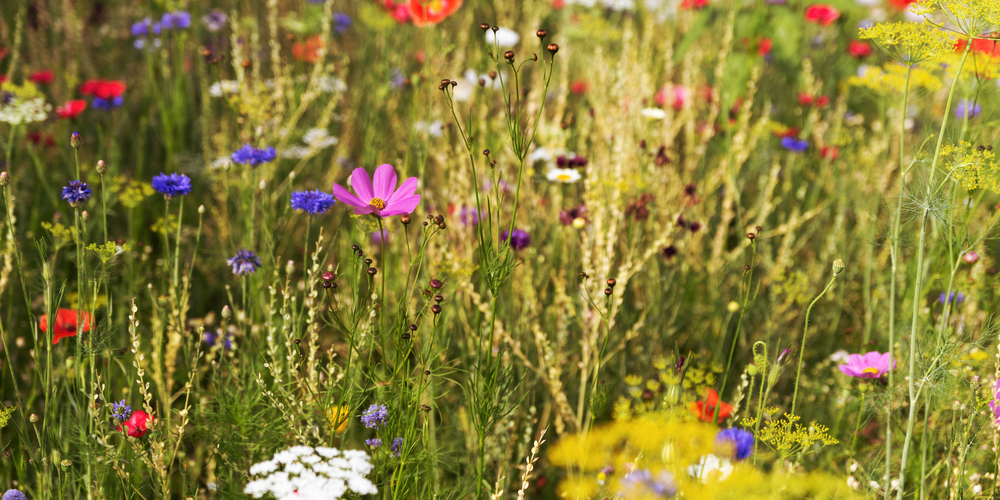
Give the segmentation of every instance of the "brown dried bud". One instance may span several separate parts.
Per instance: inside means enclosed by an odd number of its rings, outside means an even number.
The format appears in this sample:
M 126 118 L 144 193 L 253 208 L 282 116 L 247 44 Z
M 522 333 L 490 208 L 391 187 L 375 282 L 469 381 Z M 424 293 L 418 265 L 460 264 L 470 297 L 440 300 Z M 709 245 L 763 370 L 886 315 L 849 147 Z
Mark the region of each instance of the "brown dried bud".
M 762 227 L 760 226 L 755 226 L 755 230 L 758 234 L 759 233 L 762 231 Z
M 435 315 L 440 313 L 442 309 L 440 305 L 436 304 L 432 306 L 431 305 L 431 310 Z
M 488 149 L 484 149 L 486 150 L 483 150 L 483 155 L 488 157 L 491 153 L 492 152 Z
M 604 294 L 607 296 L 610 296 L 613 292 L 611 288 L 607 288 L 604 290 Z
M 514 56 L 514 52 L 511 50 L 507 50 L 503 55 L 505 59 L 509 62 L 513 62 Z
M 542 29 L 540 29 L 536 31 L 536 36 L 541 39 L 548 35 L 547 34 L 546 30 Z
M 494 33 L 496 33 L 499 29 L 499 27 L 497 26 L 492 26 L 491 28 Z
M 616 280 L 612 278 L 611 278 L 606 281 L 606 282 L 608 286 L 613 288 L 616 284 Z
M 402 215 L 400 218 L 400 222 L 405 225 L 408 225 L 411 221 L 411 219 L 409 215 Z
M 751 232 L 750 232 L 746 234 L 746 237 L 751 240 L 753 240 L 755 239 L 757 235 L 755 233 Z
M 490 29 L 490 25 L 487 23 L 481 23 L 479 27 L 485 32 L 486 31 Z
M 377 273 L 377 269 L 373 267 L 369 267 L 367 271 L 367 273 L 371 276 L 375 276 Z
M 556 44 L 552 43 L 553 44 L 548 44 L 547 49 L 550 54 L 554 55 L 558 52 L 559 48 L 560 47 Z
M 532 54 L 532 59 L 533 61 L 537 61 L 538 59 L 537 54 L 533 53 Z
M 434 298 L 435 301 L 439 303 L 443 301 L 444 299 L 445 298 L 441 295 L 435 295 Z

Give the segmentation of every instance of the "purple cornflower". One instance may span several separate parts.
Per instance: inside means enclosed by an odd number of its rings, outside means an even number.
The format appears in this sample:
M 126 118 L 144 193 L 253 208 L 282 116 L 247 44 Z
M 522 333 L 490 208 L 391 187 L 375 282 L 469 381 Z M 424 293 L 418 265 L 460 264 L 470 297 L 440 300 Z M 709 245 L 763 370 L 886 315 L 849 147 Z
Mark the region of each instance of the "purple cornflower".
M 744 460 L 753 452 L 755 441 L 752 433 L 743 429 L 735 428 L 729 428 L 719 432 L 716 437 L 716 443 L 726 445 L 732 447 L 732 456 L 738 460 Z
M 391 445 L 391 455 L 394 457 L 398 457 L 401 452 L 401 448 L 404 443 L 404 439 L 400 437 L 393 438 Z
M 110 111 L 114 108 L 119 107 L 124 103 L 123 96 L 117 96 L 111 99 L 106 99 L 98 97 L 94 97 L 92 100 L 92 106 L 96 109 L 101 109 L 106 111 Z
M 650 496 L 659 497 L 669 497 L 674 496 L 677 492 L 677 488 L 673 480 L 673 476 L 668 471 L 662 471 L 654 477 L 652 473 L 647 469 L 640 469 L 632 472 L 622 479 L 621 484 L 623 490 L 628 498 L 637 497 L 646 497 Z
M 133 37 L 148 36 L 155 26 L 152 23 L 150 18 L 146 18 L 141 21 L 132 24 L 131 29 L 131 33 Z M 158 23 L 155 25 L 156 31 L 158 35 L 160 27 Z
M 162 17 L 161 22 L 163 29 L 185 29 L 190 27 L 191 19 L 190 13 L 186 11 L 174 11 L 176 12 L 165 13 Z
M 62 195 L 62 199 L 68 202 L 72 207 L 77 208 L 83 205 L 91 197 L 92 191 L 88 184 L 79 180 L 74 180 L 69 182 L 69 185 L 63 188 Z
M 390 84 L 391 88 L 396 89 L 403 87 L 405 80 L 405 75 L 400 69 L 396 68 L 391 71 L 390 80 Z
M 483 210 L 477 210 L 473 207 L 463 206 L 459 212 L 458 220 L 465 226 L 476 226 L 482 218 L 486 216 L 486 212 Z
M 222 334 L 220 330 L 217 329 L 213 330 L 206 330 L 203 334 L 202 340 L 207 346 L 211 347 L 215 346 L 219 338 Z M 233 337 L 231 333 L 227 333 L 224 338 L 224 343 L 223 347 L 226 352 L 232 349 L 232 339 Z
M 978 104 L 962 98 L 956 105 L 954 113 L 957 119 L 963 119 L 967 118 L 971 119 L 977 116 L 982 111 L 982 107 Z
M 243 248 L 233 257 L 227 259 L 227 263 L 232 267 L 234 275 L 243 275 L 255 273 L 262 265 L 262 264 L 259 258 L 253 251 Z
M 994 385 L 992 391 L 992 400 L 987 404 L 993 414 L 996 424 L 1000 425 L 1000 378 Z
M 531 237 L 529 233 L 520 229 L 514 229 L 510 236 L 510 245 L 512 249 L 519 250 L 523 249 L 531 244 Z M 505 243 L 508 239 L 508 231 L 504 231 L 501 235 L 500 241 Z
M 366 439 L 365 442 L 369 447 L 369 448 L 374 449 L 380 447 L 382 443 L 382 440 L 378 438 L 374 438 L 370 439 Z
M 202 20 L 206 27 L 211 32 L 216 32 L 224 26 L 228 19 L 226 14 L 218 10 L 212 10 L 203 16 Z
M 334 29 L 339 33 L 343 33 L 350 27 L 352 23 L 352 19 L 346 14 L 341 12 L 337 12 L 333 14 L 334 25 Z
M 128 420 L 131 415 L 132 411 L 131 406 L 126 403 L 126 400 L 122 399 L 121 401 L 116 403 L 112 402 L 112 417 L 119 422 L 124 422 L 122 421 Z
M 245 144 L 231 155 L 232 161 L 237 164 L 247 164 L 253 166 L 263 163 L 270 162 L 276 158 L 276 152 L 273 147 L 269 147 L 261 149 L 255 148 L 249 144 Z
M 781 140 L 781 146 L 791 151 L 796 152 L 802 152 L 806 150 L 809 146 L 808 140 L 803 140 L 797 139 L 793 137 L 783 137 Z
M 334 205 L 335 201 L 333 195 L 319 190 L 311 191 L 296 191 L 291 194 L 290 204 L 293 209 L 300 211 L 305 211 L 311 215 L 315 215 L 324 213 Z
M 373 404 L 361 415 L 361 421 L 365 427 L 372 429 L 379 429 L 386 423 L 388 416 L 387 408 L 385 405 Z
M 964 299 L 964 294 L 960 292 L 951 291 L 948 297 L 948 302 L 962 302 Z M 946 302 L 945 297 L 946 296 L 945 292 L 941 292 L 938 301 L 940 304 L 944 304 Z
M 151 184 L 155 191 L 169 198 L 170 197 L 189 194 L 191 191 L 191 180 L 187 175 L 183 174 L 173 173 L 168 175 L 161 172 L 159 175 L 153 177 Z
M 0 498 L 0 500 L 27 500 L 25 494 L 19 490 L 15 489 L 8 489 Z

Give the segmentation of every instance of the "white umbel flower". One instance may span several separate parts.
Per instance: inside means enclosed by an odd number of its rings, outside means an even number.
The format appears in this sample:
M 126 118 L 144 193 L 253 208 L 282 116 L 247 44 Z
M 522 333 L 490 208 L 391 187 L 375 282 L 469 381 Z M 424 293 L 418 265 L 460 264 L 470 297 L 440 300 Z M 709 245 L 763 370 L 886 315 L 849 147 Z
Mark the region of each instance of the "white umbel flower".
M 322 447 L 295 446 L 276 453 L 272 459 L 251 466 L 250 474 L 256 477 L 246 485 L 244 492 L 255 498 L 270 494 L 279 500 L 332 500 L 341 498 L 348 490 L 361 495 L 376 494 L 378 490 L 373 483 L 365 477 L 373 467 L 366 452 L 359 450 L 347 450 L 341 451 L 334 448 Z
M 233 80 L 221 80 L 212 84 L 209 89 L 209 94 L 213 97 L 219 98 L 226 94 L 233 94 L 239 92 L 239 83 Z
M 665 111 L 659 108 L 645 108 L 640 111 L 640 114 L 648 120 L 653 121 L 660 120 L 664 119 L 667 115 Z
M 45 102 L 44 98 L 20 99 L 16 97 L 11 97 L 7 103 L 0 106 L 0 122 L 4 122 L 13 125 L 44 121 L 51 110 L 51 105 Z

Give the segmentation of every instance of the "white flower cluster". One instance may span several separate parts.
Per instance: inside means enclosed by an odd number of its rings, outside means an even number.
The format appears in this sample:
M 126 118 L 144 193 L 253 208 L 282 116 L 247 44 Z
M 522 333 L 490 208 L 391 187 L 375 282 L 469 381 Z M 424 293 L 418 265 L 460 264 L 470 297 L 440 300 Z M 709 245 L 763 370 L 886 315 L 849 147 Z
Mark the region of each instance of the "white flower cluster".
M 8 123 L 12 125 L 18 125 L 23 123 L 40 122 L 45 120 L 52 106 L 45 102 L 44 98 L 39 97 L 35 98 L 22 100 L 13 95 L 8 102 L 0 107 L 0 122 Z
M 341 450 L 325 447 L 294 446 L 286 450 L 276 453 L 272 459 L 253 465 L 250 469 L 250 474 L 256 478 L 247 484 L 243 491 L 257 499 L 268 493 L 280 500 L 332 500 L 341 498 L 349 489 L 358 494 L 377 494 L 377 489 L 373 483 L 365 477 L 373 467 L 366 452 L 359 450 Z
M 233 94 L 239 92 L 239 85 L 237 81 L 231 80 L 221 80 L 212 84 L 209 89 L 209 94 L 213 97 L 219 98 L 226 94 Z
M 304 145 L 292 145 L 286 148 L 282 151 L 281 156 L 285 158 L 306 158 L 315 155 L 320 150 L 338 144 L 338 138 L 329 135 L 327 129 L 318 128 L 314 128 L 307 131 L 303 138 Z

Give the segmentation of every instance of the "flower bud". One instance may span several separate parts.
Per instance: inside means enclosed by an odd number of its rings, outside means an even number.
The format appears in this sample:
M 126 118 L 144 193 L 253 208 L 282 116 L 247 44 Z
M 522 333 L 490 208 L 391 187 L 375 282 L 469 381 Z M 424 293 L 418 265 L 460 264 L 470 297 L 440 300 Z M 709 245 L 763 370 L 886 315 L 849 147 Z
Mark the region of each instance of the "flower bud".
M 96 165 L 96 169 L 99 174 L 103 175 L 107 173 L 108 169 L 107 165 L 104 160 L 99 160 Z
M 259 184 L 259 189 L 262 191 L 266 190 L 267 186 L 267 181 L 262 179 Z
M 970 251 L 965 254 L 964 257 L 965 262 L 969 264 L 973 264 L 977 262 L 979 259 L 979 255 L 978 253 L 974 251 Z
M 488 149 L 484 149 L 482 153 L 483 155 L 488 157 L 491 153 L 492 152 Z
M 556 44 L 552 43 L 553 44 L 548 44 L 547 49 L 550 54 L 554 55 L 558 52 L 559 48 L 560 47 Z
M 730 301 L 727 306 L 727 310 L 731 313 L 736 313 L 740 308 L 740 304 L 735 301 Z
M 613 295 L 612 294 L 613 292 L 611 288 L 607 288 L 604 290 L 604 294 L 607 296 Z
M 485 32 L 486 31 L 490 29 L 490 25 L 487 23 L 481 23 L 479 27 Z
M 75 131 L 71 134 L 70 145 L 75 149 L 79 149 L 82 143 L 81 135 Z
M 547 34 L 546 30 L 542 29 L 540 29 L 536 31 L 536 36 L 541 39 L 543 39 Z
M 436 304 L 432 306 L 431 307 L 431 311 L 436 315 L 440 313 L 442 309 L 440 305 Z
M 89 219 L 89 215 L 88 211 L 84 210 L 81 213 L 81 217 L 84 222 L 87 222 Z
M 405 225 L 408 225 L 411 221 L 411 219 L 409 215 L 408 215 L 403 214 L 400 218 L 400 222 Z
M 288 260 L 286 264 L 285 270 L 286 274 L 291 274 L 294 272 L 295 268 L 295 264 L 293 260 Z
M 29 421 L 32 423 L 37 423 L 39 420 L 39 416 L 38 418 L 37 414 L 32 413 L 29 417 Z
M 747 373 L 751 376 L 756 376 L 759 372 L 759 371 L 756 366 L 757 365 L 751 364 L 747 366 Z
M 199 214 L 204 214 L 206 210 L 204 205 L 200 205 L 197 210 Z
M 514 58 L 514 52 L 511 50 L 507 50 L 503 55 L 503 56 L 508 62 L 512 63 Z
M 436 279 L 431 279 L 429 283 L 430 287 L 436 290 L 442 288 L 443 284 L 440 280 Z
M 375 276 L 377 273 L 377 269 L 373 267 L 369 267 L 367 271 L 367 273 L 371 276 Z
M 491 29 L 495 34 L 499 29 L 499 27 L 497 26 L 492 26 Z
M 4 187 L 8 186 L 10 182 L 10 178 L 8 173 L 5 171 L 1 172 L 0 173 L 0 187 Z
M 616 280 L 613 278 L 609 278 L 606 282 L 607 286 L 613 288 L 616 284 Z
M 435 295 L 433 298 L 435 301 L 439 303 L 443 301 L 444 299 L 445 298 L 441 295 Z
M 746 236 L 747 238 L 752 241 L 755 239 L 757 235 L 755 233 L 751 232 L 750 232 L 746 234 Z
M 228 320 L 230 319 L 232 315 L 230 307 L 227 305 L 225 306 L 224 306 L 221 312 L 221 316 L 223 320 Z
M 841 259 L 838 259 L 834 261 L 833 266 L 833 270 L 834 276 L 836 276 L 840 274 L 845 268 L 845 264 L 844 263 Z
M 335 280 L 336 276 L 334 272 L 330 271 L 327 271 L 322 274 L 322 279 L 326 281 L 331 281 Z

